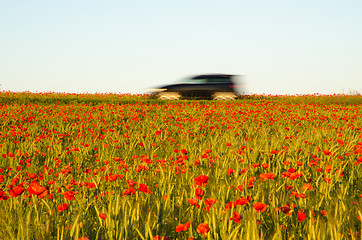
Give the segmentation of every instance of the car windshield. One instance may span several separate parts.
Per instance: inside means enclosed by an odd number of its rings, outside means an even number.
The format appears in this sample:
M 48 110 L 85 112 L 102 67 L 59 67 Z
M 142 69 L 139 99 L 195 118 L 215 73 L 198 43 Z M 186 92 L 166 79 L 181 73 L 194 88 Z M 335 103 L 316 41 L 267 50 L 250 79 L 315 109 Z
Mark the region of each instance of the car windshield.
M 184 83 L 195 84 L 206 83 L 207 81 L 207 79 L 198 79 L 187 78 L 183 79 L 177 82 L 180 83 Z

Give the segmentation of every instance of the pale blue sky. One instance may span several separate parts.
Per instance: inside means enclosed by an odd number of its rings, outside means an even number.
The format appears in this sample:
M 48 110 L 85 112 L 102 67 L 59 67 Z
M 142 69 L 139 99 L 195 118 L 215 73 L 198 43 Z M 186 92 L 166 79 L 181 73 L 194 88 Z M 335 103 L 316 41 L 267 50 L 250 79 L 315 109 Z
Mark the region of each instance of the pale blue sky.
M 2 1 L 0 8 L 0 82 L 2 90 L 21 91 L 92 92 L 140 92 L 144 89 L 170 83 L 190 75 L 202 73 L 223 73 L 244 75 L 244 83 L 248 93 L 278 94 L 347 93 L 351 90 L 362 92 L 362 1 L 318 0 L 255 0 L 251 1 L 235 0 L 216 1 L 210 0 L 190 0 L 176 1 L 166 0 L 102 1 L 84 0 L 40 1 L 19 0 L 15 1 Z

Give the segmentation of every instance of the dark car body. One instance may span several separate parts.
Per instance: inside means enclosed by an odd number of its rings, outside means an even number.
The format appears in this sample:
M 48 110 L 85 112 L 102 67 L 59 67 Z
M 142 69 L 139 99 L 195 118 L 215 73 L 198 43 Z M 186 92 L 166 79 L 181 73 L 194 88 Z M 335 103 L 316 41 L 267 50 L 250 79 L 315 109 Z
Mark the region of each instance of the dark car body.
M 193 98 L 221 99 L 232 99 L 236 98 L 238 94 L 236 86 L 235 75 L 221 74 L 205 74 L 203 75 L 199 75 L 187 78 L 177 83 L 163 86 L 153 91 L 153 95 L 161 99 L 166 99 Z

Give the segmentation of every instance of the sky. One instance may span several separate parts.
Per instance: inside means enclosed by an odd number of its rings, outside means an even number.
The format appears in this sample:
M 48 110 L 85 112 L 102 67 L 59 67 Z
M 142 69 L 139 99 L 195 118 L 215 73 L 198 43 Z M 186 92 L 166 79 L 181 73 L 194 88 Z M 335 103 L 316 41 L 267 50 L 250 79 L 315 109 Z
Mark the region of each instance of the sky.
M 180 1 L 168 0 L 110 0 L 104 1 L 86 0 L 38 1 L 18 0 L 1 2 L 0 7 L 0 90 L 9 91 L 92 93 L 141 93 L 147 89 L 169 84 L 188 76 L 207 73 L 220 73 L 241 75 L 243 92 L 256 94 L 305 94 L 362 93 L 362 0 L 306 0 L 302 1 L 292 0 L 224 0 L 184 0 Z

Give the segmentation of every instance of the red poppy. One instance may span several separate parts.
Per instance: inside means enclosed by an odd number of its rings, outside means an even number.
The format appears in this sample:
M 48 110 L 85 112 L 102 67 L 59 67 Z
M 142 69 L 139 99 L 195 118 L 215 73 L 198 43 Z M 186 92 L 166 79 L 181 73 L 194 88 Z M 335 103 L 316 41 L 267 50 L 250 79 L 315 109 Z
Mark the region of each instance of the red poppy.
M 330 154 L 331 156 L 331 152 L 328 150 L 323 150 L 323 152 L 324 154 L 329 156 Z
M 41 186 L 38 182 L 34 180 L 29 186 L 27 189 L 29 193 L 36 195 L 37 195 L 41 198 L 45 197 L 48 193 L 47 189 L 46 188 Z
M 276 178 L 276 174 L 272 173 L 263 173 L 261 174 L 260 175 L 261 181 L 265 181 L 269 179 L 275 180 L 274 179 L 275 176 Z
M 235 201 L 235 205 L 245 205 L 249 203 L 249 200 L 241 197 L 242 198 L 240 198 Z
M 204 175 L 200 175 L 197 177 L 195 177 L 194 181 L 196 182 L 194 183 L 200 186 L 203 187 L 207 185 L 209 179 L 208 176 Z
M 247 187 L 248 189 L 252 189 L 254 185 L 254 181 L 257 179 L 254 177 L 252 177 L 248 179 L 247 182 Z
M 212 205 L 216 203 L 217 200 L 213 198 L 209 198 L 207 199 L 206 199 L 204 203 L 205 203 L 206 207 L 202 209 L 204 209 L 206 211 L 210 211 Z
M 235 207 L 235 203 L 233 202 L 228 202 L 225 207 L 225 209 L 231 209 Z
M 187 230 L 190 226 L 191 222 L 189 220 L 187 223 L 178 225 L 176 228 L 176 232 L 187 231 Z
M 289 205 L 285 205 L 281 207 L 280 206 L 280 210 L 285 213 L 288 213 L 291 209 Z
M 306 219 L 307 218 L 305 214 L 302 210 L 299 210 L 298 213 L 298 221 L 300 222 Z
M 78 240 L 88 240 L 90 239 L 86 236 L 82 236 L 84 237 L 78 238 Z
M 313 190 L 313 186 L 312 188 L 311 184 L 307 183 L 305 184 L 304 184 L 302 188 L 304 189 L 302 190 Z
M 269 168 L 269 164 L 265 163 L 264 164 L 263 162 L 262 167 L 265 169 Z
M 210 206 L 216 203 L 217 200 L 213 198 L 207 198 L 204 203 L 208 206 Z
M 331 171 L 332 167 L 332 165 L 326 165 L 325 170 L 326 173 L 329 173 Z
M 205 191 L 198 187 L 195 189 L 195 195 L 197 199 L 201 200 L 203 196 L 205 193 Z
M 153 192 L 149 189 L 148 188 L 146 184 L 139 183 L 139 187 L 138 191 L 140 191 L 146 193 L 151 193 Z
M 154 236 L 153 240 L 169 240 L 169 238 L 168 237 L 156 235 L 157 236 Z
M 58 208 L 59 213 L 60 212 L 67 210 L 70 206 L 70 204 L 66 203 L 61 203 L 63 204 L 59 204 L 57 210 Z
M 235 172 L 232 168 L 228 168 L 230 169 L 227 169 L 227 175 L 229 175 L 229 176 L 235 173 Z
M 208 225 L 206 223 L 202 223 L 198 225 L 197 230 L 198 233 L 206 235 L 209 231 L 210 230 Z
M 0 200 L 8 200 L 9 198 L 9 196 L 7 196 L 5 191 L 3 191 L 0 187 Z
M 239 172 L 239 176 L 240 175 L 244 174 L 247 170 L 247 168 L 245 168 L 241 169 L 241 171 Z
M 200 206 L 201 205 L 199 205 L 197 200 L 192 198 L 193 199 L 188 199 L 188 201 L 190 204 L 196 206 L 199 210 Z
M 17 186 L 13 187 L 9 190 L 9 195 L 13 197 L 16 197 L 22 194 L 25 190 L 23 187 L 23 183 L 21 183 Z
M 102 219 L 106 219 L 106 217 L 107 217 L 105 213 L 99 213 L 99 217 Z
M 254 209 L 258 212 L 263 212 L 267 209 L 267 205 L 263 203 L 259 202 L 256 202 L 253 206 Z
M 75 200 L 75 196 L 74 198 L 75 192 L 71 191 L 67 191 L 69 192 L 64 192 L 63 195 L 67 200 Z
M 234 211 L 233 214 L 233 216 L 229 219 L 232 220 L 236 223 L 240 223 L 241 219 L 241 215 L 238 213 Z

